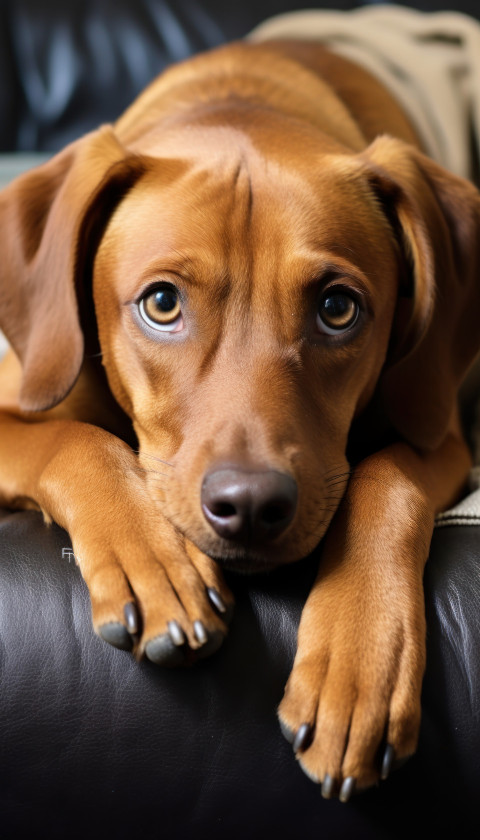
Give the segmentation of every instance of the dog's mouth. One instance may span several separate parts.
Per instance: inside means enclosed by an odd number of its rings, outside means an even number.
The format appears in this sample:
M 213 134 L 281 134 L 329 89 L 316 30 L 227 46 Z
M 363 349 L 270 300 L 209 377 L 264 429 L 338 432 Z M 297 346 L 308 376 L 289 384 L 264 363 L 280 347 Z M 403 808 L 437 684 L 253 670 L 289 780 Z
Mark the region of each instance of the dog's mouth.
M 259 574 L 263 574 L 271 572 L 281 564 L 256 552 L 251 552 L 241 549 L 220 555 L 210 554 L 208 555 L 226 571 L 246 575 Z
M 280 567 L 296 562 L 309 554 L 309 549 L 302 555 L 288 550 L 287 545 L 277 544 L 263 545 L 256 543 L 235 543 L 224 541 L 216 544 L 200 542 L 195 541 L 197 548 L 213 560 L 224 570 L 245 575 L 264 574 L 269 573 Z
M 324 535 L 325 528 L 322 520 L 320 527 L 311 529 L 308 533 L 308 538 L 304 534 L 302 539 L 298 534 L 298 529 L 287 530 L 287 533 L 270 540 L 258 535 L 253 528 L 248 535 L 244 534 L 242 539 L 227 539 L 203 533 L 195 534 L 184 532 L 184 536 L 196 545 L 197 549 L 214 561 L 225 571 L 247 575 L 264 574 L 272 572 L 276 569 L 299 562 L 311 554 L 320 543 Z

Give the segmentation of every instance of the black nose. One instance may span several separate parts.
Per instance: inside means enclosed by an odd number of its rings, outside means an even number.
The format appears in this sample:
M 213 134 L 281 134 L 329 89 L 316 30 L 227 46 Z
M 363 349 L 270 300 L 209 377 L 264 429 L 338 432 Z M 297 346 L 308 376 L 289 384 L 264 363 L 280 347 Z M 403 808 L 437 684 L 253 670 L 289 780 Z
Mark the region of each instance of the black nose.
M 204 515 L 208 522 L 221 538 L 246 543 L 258 543 L 276 538 L 288 527 L 295 513 L 297 502 L 297 485 L 293 478 L 285 474 L 272 470 L 253 472 L 232 468 L 217 469 L 206 475 L 202 484 L 201 501 Z

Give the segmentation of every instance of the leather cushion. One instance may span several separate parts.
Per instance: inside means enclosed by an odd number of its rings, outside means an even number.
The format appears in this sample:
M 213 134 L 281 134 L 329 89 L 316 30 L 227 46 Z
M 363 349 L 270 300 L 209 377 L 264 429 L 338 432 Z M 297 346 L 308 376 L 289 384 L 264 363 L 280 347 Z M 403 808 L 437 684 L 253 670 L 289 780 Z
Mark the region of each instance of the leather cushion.
M 0 807 L 2 836 L 151 838 L 262 837 L 276 831 L 280 839 L 319 836 L 330 838 L 405 838 L 414 824 L 429 831 L 458 830 L 476 811 L 480 777 L 479 679 L 480 619 L 480 528 L 443 528 L 435 533 L 426 576 L 428 627 L 428 666 L 424 686 L 424 713 L 418 754 L 378 788 L 354 798 L 348 805 L 322 800 L 319 789 L 300 770 L 278 728 L 275 713 L 293 659 L 296 630 L 303 603 L 315 574 L 315 557 L 262 578 L 235 578 L 230 581 L 237 599 L 236 614 L 226 644 L 215 657 L 183 672 L 163 670 L 109 647 L 92 633 L 87 590 L 75 565 L 62 556 L 62 549 L 71 545 L 65 533 L 55 526 L 46 527 L 38 513 L 0 513 Z

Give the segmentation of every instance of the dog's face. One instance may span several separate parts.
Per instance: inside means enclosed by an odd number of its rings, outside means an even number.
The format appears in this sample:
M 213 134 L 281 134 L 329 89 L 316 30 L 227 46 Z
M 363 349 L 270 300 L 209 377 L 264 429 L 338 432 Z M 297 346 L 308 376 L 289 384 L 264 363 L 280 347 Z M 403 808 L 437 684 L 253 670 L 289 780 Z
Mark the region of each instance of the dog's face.
M 304 558 L 321 540 L 349 479 L 345 448 L 352 421 L 371 398 L 386 356 L 398 287 L 397 253 L 392 232 L 365 180 L 353 176 L 347 157 L 335 146 L 320 152 L 317 137 L 292 132 L 279 148 L 271 122 L 247 134 L 234 128 L 207 126 L 172 131 L 157 147 L 158 158 L 123 200 L 110 219 L 94 263 L 94 296 L 100 341 L 107 375 L 114 395 L 133 421 L 153 496 L 162 501 L 162 513 L 201 550 L 240 570 L 259 570 Z M 267 495 L 265 518 L 269 527 L 224 528 L 231 501 L 246 495 Z
M 450 174 L 406 143 L 383 136 L 358 153 L 345 149 L 315 127 L 268 110 L 243 108 L 235 102 L 172 115 L 165 124 L 124 145 L 109 125 L 78 140 L 46 164 L 14 181 L 0 196 L 5 281 L 0 288 L 0 322 L 22 365 L 19 407 L 28 412 L 50 409 L 63 401 L 78 376 L 85 353 L 79 310 L 89 331 L 91 311 L 85 309 L 92 263 L 94 300 L 104 366 L 114 396 L 133 421 L 151 494 L 161 513 L 204 552 L 236 568 L 259 570 L 304 557 L 319 543 L 337 507 L 347 481 L 346 445 L 352 423 L 377 390 L 381 418 L 400 438 L 421 449 L 435 449 L 445 437 L 461 378 L 477 350 L 480 197 L 473 185 Z

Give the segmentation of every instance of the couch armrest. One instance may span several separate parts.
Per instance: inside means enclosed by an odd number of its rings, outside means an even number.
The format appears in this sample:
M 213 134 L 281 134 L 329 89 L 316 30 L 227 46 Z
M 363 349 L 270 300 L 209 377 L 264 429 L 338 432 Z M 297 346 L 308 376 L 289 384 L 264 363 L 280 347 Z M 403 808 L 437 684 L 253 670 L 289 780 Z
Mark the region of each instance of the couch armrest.
M 231 581 L 237 600 L 236 614 L 225 646 L 212 659 L 182 671 L 163 670 L 107 646 L 92 632 L 88 595 L 78 570 L 61 552 L 70 545 L 67 535 L 55 526 L 46 528 L 39 514 L 0 512 L 0 807 L 2 835 L 59 838 L 196 838 L 264 838 L 277 830 L 279 838 L 405 838 L 420 821 L 429 832 L 451 825 L 460 837 L 462 823 L 476 810 L 480 783 L 480 608 L 480 527 L 446 528 L 436 531 L 426 576 L 429 657 L 424 687 L 424 713 L 418 755 L 376 789 L 355 797 L 348 805 L 322 800 L 319 789 L 301 771 L 279 730 L 275 713 L 294 655 L 296 630 L 302 606 L 315 574 L 314 558 L 261 578 L 236 578 Z

